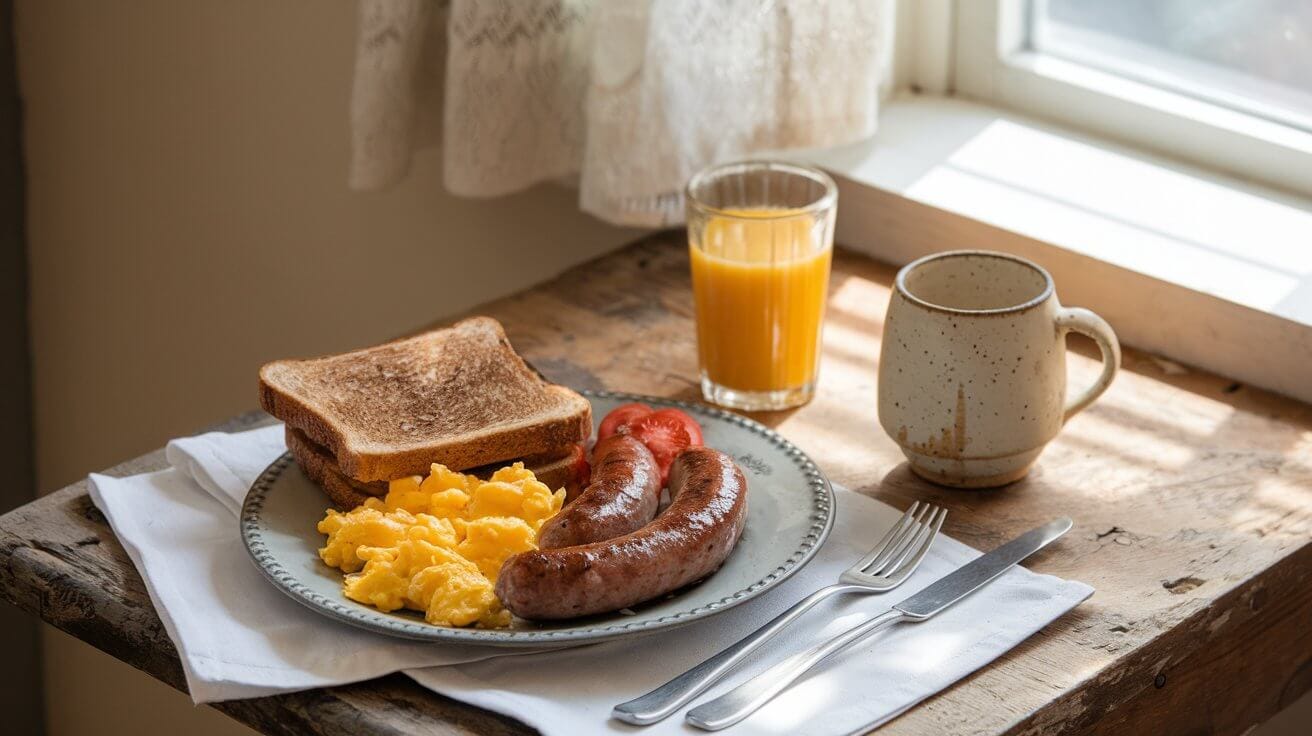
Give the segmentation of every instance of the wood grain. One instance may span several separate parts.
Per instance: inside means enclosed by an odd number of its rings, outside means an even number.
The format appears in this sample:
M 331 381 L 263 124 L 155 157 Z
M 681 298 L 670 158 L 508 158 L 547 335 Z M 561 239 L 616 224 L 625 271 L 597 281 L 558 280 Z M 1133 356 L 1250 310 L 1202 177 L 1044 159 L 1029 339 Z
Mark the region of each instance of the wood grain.
M 948 533 L 983 549 L 1054 516 L 1070 515 L 1077 528 L 1028 565 L 1038 571 L 1085 581 L 1098 589 L 1094 597 L 999 660 L 882 728 L 880 734 L 997 733 L 1242 733 L 1312 687 L 1312 473 L 1312 408 L 1129 349 L 1122 374 L 1100 401 L 1074 419 L 1047 449 L 1029 478 L 1001 490 L 957 492 L 916 479 L 874 417 L 880 333 L 893 269 L 840 250 L 835 260 L 821 380 L 816 400 L 802 409 L 757 415 L 813 455 L 833 480 L 902 508 L 918 498 L 949 506 Z M 680 236 L 665 233 L 580 267 L 540 287 L 474 310 L 501 319 L 519 350 L 550 378 L 573 385 L 698 399 L 687 260 Z M 79 483 L 0 518 L 0 596 L 182 690 L 181 668 L 135 571 Z M 428 693 L 401 676 L 356 685 L 217 705 L 222 711 L 266 733 L 521 733 L 523 725 Z M 1091 345 L 1072 340 L 1071 387 L 1093 381 L 1099 369 Z M 162 466 L 159 452 L 113 469 L 123 475 Z M 257 412 L 227 424 L 232 429 L 263 420 Z

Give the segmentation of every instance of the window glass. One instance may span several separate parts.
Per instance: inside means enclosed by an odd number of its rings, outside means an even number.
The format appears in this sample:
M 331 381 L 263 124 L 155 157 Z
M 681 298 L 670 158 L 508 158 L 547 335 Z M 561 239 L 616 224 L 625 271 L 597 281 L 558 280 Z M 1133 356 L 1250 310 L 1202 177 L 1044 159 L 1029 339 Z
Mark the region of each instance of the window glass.
M 1084 64 L 1300 128 L 1312 130 L 1312 0 L 1030 0 L 1028 46 L 1032 50 Z

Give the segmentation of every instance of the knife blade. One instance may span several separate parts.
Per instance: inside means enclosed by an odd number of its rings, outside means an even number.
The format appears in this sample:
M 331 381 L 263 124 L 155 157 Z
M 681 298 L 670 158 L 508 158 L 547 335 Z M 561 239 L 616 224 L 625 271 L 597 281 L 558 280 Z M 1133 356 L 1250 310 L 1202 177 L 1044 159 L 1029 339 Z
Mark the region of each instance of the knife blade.
M 985 585 L 1009 569 L 1067 532 L 1074 524 L 1069 518 L 1063 517 L 1036 528 L 958 568 L 895 606 L 890 610 L 809 649 L 789 657 L 724 694 L 689 711 L 685 718 L 689 724 L 704 730 L 720 730 L 740 721 L 771 700 L 825 658 L 880 629 L 898 622 L 918 623 L 927 620 Z
M 948 574 L 921 591 L 892 607 L 915 620 L 924 620 L 940 612 L 994 579 L 1027 557 L 1063 535 L 1074 525 L 1070 518 L 1063 517 L 1033 529 Z

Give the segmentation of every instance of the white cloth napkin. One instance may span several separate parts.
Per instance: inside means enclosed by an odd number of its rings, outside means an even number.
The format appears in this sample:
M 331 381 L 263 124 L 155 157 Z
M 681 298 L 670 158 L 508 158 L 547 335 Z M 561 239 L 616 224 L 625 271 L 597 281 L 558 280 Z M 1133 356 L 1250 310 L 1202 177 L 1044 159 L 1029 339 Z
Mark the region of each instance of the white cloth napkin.
M 811 591 L 831 583 L 897 518 L 899 512 L 884 504 L 839 488 L 835 529 L 810 565 L 761 598 L 700 623 L 636 640 L 544 652 L 508 650 L 408 642 L 361 631 L 314 614 L 269 585 L 248 558 L 239 540 L 236 510 L 252 480 L 284 450 L 280 425 L 236 434 L 214 433 L 170 442 L 167 453 L 172 469 L 120 479 L 92 474 L 91 493 L 142 574 L 161 619 L 179 651 L 193 699 L 203 703 L 370 679 L 399 669 L 435 692 L 520 719 L 547 735 L 634 731 L 608 718 L 611 706 L 651 689 L 754 629 Z M 842 733 L 891 718 L 1002 654 L 1092 594 L 1089 586 L 1017 568 L 926 624 L 897 626 L 836 657 L 732 731 L 739 733 Z M 711 694 L 719 693 L 783 657 L 888 608 L 979 553 L 942 535 L 914 576 L 893 592 L 879 596 L 844 596 L 823 604 L 765 647 Z M 695 733 L 677 714 L 646 733 Z
M 505 654 L 505 650 L 474 646 L 441 646 L 388 637 L 346 626 L 311 612 L 269 584 L 251 561 L 239 537 L 238 511 L 247 489 L 263 469 L 285 451 L 282 425 L 233 434 L 215 433 L 172 441 L 166 449 L 170 469 L 120 479 L 91 474 L 90 492 L 144 579 L 156 610 L 179 653 L 192 699 L 198 703 L 244 698 L 366 680 L 408 668 L 464 662 Z

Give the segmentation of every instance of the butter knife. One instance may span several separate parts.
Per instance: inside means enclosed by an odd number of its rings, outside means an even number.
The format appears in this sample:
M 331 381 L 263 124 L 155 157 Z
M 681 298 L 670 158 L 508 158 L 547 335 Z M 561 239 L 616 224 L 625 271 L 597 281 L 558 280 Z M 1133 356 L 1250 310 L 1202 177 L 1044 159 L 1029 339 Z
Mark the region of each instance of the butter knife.
M 927 620 L 985 585 L 1027 557 L 1066 533 L 1073 525 L 1071 519 L 1063 517 L 1038 527 L 968 563 L 883 613 L 814 647 L 791 656 L 726 693 L 691 710 L 686 717 L 687 723 L 705 730 L 721 730 L 740 721 L 767 703 L 825 658 L 883 628 L 899 622 L 919 623 Z

